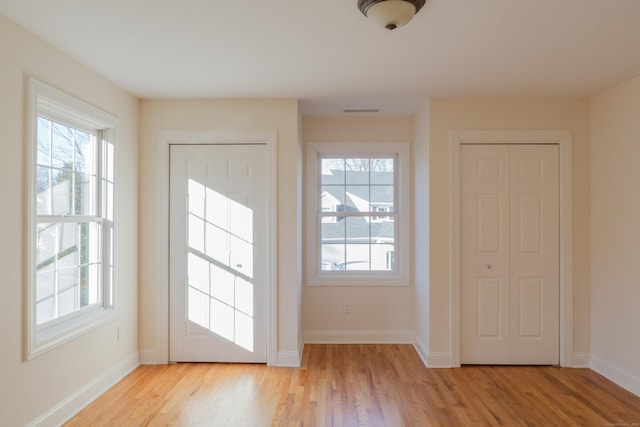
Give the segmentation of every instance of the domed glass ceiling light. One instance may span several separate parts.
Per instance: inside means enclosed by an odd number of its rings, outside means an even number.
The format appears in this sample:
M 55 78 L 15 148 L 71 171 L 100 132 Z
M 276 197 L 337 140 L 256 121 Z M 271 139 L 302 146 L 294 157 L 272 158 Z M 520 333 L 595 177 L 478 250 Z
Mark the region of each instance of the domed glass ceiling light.
M 424 5 L 426 0 L 358 0 L 358 8 L 366 17 L 375 23 L 389 30 L 392 30 L 407 24 L 413 17 Z

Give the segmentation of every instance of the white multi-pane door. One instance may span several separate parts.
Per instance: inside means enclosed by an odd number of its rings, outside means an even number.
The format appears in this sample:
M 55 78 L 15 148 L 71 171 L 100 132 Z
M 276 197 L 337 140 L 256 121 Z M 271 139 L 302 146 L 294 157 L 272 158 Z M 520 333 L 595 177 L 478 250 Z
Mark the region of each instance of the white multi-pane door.
M 559 175 L 558 148 L 554 145 L 462 145 L 461 150 L 461 225 L 461 364 L 559 364 Z
M 266 145 L 172 145 L 170 157 L 170 361 L 265 363 L 266 359 L 266 286 L 267 263 L 266 259 L 267 215 Z

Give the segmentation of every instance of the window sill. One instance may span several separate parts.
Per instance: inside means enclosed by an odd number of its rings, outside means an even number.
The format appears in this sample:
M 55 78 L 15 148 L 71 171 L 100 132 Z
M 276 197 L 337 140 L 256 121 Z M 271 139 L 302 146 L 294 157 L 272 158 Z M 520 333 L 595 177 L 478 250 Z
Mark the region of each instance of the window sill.
M 116 319 L 116 311 L 112 308 L 95 307 L 71 314 L 60 319 L 52 321 L 44 325 L 36 326 L 31 336 L 33 340 L 29 342 L 26 358 L 28 360 L 59 346 L 64 343 L 69 341 L 113 320 Z
M 341 287 L 347 287 L 351 286 L 358 287 L 406 287 L 410 286 L 409 280 L 404 279 L 395 274 L 382 276 L 377 275 L 368 277 L 363 275 L 349 274 L 338 274 L 334 275 L 319 275 L 310 279 L 307 284 L 307 286 L 317 286 L 328 287 L 332 286 Z

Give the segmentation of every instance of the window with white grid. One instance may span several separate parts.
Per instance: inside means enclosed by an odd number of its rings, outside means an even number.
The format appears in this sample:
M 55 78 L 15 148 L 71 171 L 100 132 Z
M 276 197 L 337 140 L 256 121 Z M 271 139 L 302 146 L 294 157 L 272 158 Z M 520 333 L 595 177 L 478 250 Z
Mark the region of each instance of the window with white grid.
M 111 138 L 116 118 L 36 80 L 31 80 L 29 172 L 29 202 L 30 224 L 29 230 L 28 331 L 28 357 L 32 357 L 60 343 L 89 330 L 112 316 L 114 303 L 113 280 L 113 239 L 114 147 Z
M 409 257 L 409 210 L 408 143 L 310 143 L 307 148 L 307 230 L 307 271 L 308 284 L 355 285 L 385 285 L 408 284 Z

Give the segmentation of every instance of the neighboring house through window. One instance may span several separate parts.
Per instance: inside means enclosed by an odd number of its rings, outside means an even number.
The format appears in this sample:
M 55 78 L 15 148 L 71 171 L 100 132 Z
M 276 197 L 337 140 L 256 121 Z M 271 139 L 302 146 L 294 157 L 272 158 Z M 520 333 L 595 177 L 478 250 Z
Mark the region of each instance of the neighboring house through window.
M 310 143 L 307 152 L 308 225 L 307 266 L 309 284 L 377 285 L 408 284 L 409 262 L 409 170 L 408 143 Z
M 113 289 L 113 220 L 114 154 L 112 136 L 115 121 L 114 117 L 32 78 L 30 82 L 30 97 L 29 204 L 30 219 L 28 245 L 29 257 L 28 288 L 28 359 L 113 317 L 114 294 Z

